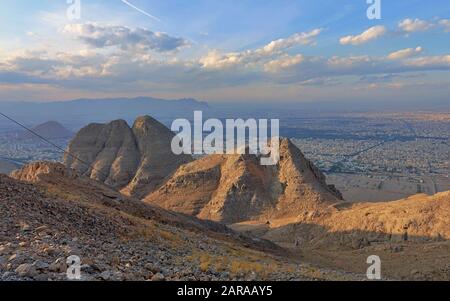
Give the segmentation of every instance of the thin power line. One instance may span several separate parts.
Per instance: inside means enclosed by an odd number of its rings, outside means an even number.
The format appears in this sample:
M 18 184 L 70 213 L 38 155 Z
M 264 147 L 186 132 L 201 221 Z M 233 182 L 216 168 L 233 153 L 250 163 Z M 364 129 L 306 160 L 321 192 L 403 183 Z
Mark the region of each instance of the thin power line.
M 97 169 L 91 164 L 81 159 L 77 156 L 71 153 L 59 146 L 42 136 L 37 133 L 31 129 L 10 117 L 5 114 L 1 112 L 0 111 L 0 115 L 19 126 L 50 145 L 56 148 L 65 154 L 67 154 L 74 159 L 82 163 L 101 174 L 107 178 L 110 177 L 101 171 Z

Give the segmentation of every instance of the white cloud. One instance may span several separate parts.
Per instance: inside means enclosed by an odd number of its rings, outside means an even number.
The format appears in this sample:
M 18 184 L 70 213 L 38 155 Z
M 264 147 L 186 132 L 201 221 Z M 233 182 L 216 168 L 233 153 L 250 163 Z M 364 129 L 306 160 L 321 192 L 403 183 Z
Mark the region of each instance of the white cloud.
M 73 35 L 78 39 L 90 46 L 96 48 L 102 48 L 116 46 L 124 50 L 135 50 L 146 51 L 153 50 L 159 52 L 164 52 L 177 50 L 189 44 L 188 42 L 182 38 L 171 37 L 165 33 L 155 32 L 141 28 L 132 29 L 125 26 L 102 25 L 94 23 L 86 23 L 82 24 L 70 24 L 65 26 L 62 32 Z
M 443 55 L 439 56 L 421 57 L 407 60 L 405 63 L 406 66 L 415 67 L 426 69 L 435 69 L 433 70 L 448 69 L 450 66 L 450 55 Z
M 327 60 L 327 64 L 334 67 L 341 68 L 350 68 L 358 65 L 365 64 L 369 64 L 372 62 L 372 58 L 370 56 L 364 55 L 360 55 L 362 56 L 352 56 L 344 57 L 334 56 Z
M 368 29 L 362 33 L 358 35 L 351 35 L 343 37 L 339 40 L 342 45 L 347 45 L 349 44 L 354 45 L 358 45 L 363 44 L 370 41 L 378 38 L 384 35 L 387 31 L 385 27 L 383 26 L 375 26 Z
M 439 21 L 439 26 L 440 24 L 443 28 L 444 26 L 444 31 L 446 32 L 450 32 L 450 19 L 443 19 Z
M 303 55 L 299 54 L 293 56 L 285 55 L 279 58 L 272 60 L 264 64 L 264 70 L 267 72 L 277 72 L 283 69 L 286 69 L 299 64 L 305 59 Z
M 401 30 L 407 33 L 419 32 L 423 32 L 428 30 L 432 28 L 433 24 L 423 20 L 417 19 L 412 19 L 408 18 L 401 21 L 400 21 L 398 25 Z
M 211 51 L 199 60 L 200 64 L 205 68 L 216 69 L 228 68 L 240 65 L 247 67 L 252 67 L 262 61 L 266 62 L 275 56 L 283 55 L 285 50 L 301 45 L 312 45 L 315 43 L 313 39 L 321 33 L 322 29 L 315 29 L 309 32 L 297 33 L 287 38 L 275 40 L 258 49 L 239 52 L 234 52 L 223 54 L 216 50 Z
M 419 46 L 419 47 L 414 48 L 410 48 L 399 50 L 395 52 L 390 53 L 387 57 L 388 59 L 393 60 L 403 59 L 411 57 L 421 53 L 423 50 L 423 48 Z
M 273 53 L 277 51 L 284 50 L 299 45 L 310 45 L 314 44 L 313 38 L 317 37 L 321 33 L 322 29 L 315 29 L 309 32 L 297 33 L 285 39 L 279 39 L 271 42 L 261 49 L 266 53 Z
M 221 54 L 218 50 L 214 50 L 209 52 L 206 56 L 201 57 L 199 61 L 201 65 L 205 68 L 220 69 L 236 65 L 242 62 L 245 57 L 245 53 L 233 53 Z

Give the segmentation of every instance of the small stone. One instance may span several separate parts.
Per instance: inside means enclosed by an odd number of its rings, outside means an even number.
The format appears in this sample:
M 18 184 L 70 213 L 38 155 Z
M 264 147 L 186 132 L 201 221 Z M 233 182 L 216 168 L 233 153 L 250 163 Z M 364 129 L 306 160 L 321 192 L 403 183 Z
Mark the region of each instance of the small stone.
M 146 263 L 144 267 L 149 271 L 155 274 L 161 272 L 161 268 L 158 266 L 151 263 Z
M 110 271 L 106 271 L 102 272 L 99 276 L 99 278 L 105 281 L 111 280 L 112 274 Z
M 220 277 L 223 279 L 229 279 L 230 277 L 230 273 L 228 272 L 222 272 L 221 274 L 220 272 Z
M 44 282 L 49 280 L 49 276 L 45 274 L 39 274 L 36 276 L 32 278 L 36 281 L 43 282 Z
M 37 268 L 35 269 L 42 270 L 47 270 L 49 268 L 49 264 L 40 260 L 38 260 L 33 263 L 33 265 Z
M 90 274 L 94 273 L 94 269 L 89 265 L 87 264 L 83 264 L 82 266 L 81 264 L 80 270 L 84 273 Z
M 65 259 L 63 258 L 58 258 L 56 261 L 51 264 L 50 263 L 49 269 L 51 272 L 64 273 L 67 271 L 67 264 Z
M 252 271 L 247 277 L 247 281 L 255 281 L 257 279 L 257 275 L 256 273 Z
M 31 230 L 29 225 L 25 223 L 22 223 L 20 226 L 21 230 L 24 232 L 29 232 Z
M 160 273 L 156 273 L 158 274 L 153 275 L 151 279 L 151 281 L 164 281 L 165 279 L 164 275 Z
M 7 246 L 0 246 L 0 255 L 5 255 L 9 254 L 10 250 Z
M 44 252 L 49 256 L 54 257 L 58 255 L 57 249 L 56 251 L 53 247 L 48 247 L 44 249 Z
M 46 226 L 41 226 L 35 229 L 35 231 L 39 233 L 40 232 L 45 231 L 49 228 Z
M 15 271 L 20 277 L 28 277 L 32 278 L 38 275 L 38 273 L 34 265 L 30 264 L 23 264 L 19 266 Z

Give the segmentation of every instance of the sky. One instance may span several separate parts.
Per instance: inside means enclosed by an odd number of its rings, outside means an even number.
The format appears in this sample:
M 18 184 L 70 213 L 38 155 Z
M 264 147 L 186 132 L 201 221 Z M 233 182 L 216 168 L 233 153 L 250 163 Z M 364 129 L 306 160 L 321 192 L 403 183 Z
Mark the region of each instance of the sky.
M 150 0 L 1 0 L 0 5 L 0 101 L 49 101 L 87 98 L 150 96 L 169 99 L 192 98 L 210 102 L 263 102 L 267 103 L 334 102 L 354 101 L 360 103 L 397 102 L 407 107 L 409 102 L 450 102 L 450 2 L 446 0 L 423 1 L 415 0 L 381 0 L 381 19 L 368 19 L 366 0 Z

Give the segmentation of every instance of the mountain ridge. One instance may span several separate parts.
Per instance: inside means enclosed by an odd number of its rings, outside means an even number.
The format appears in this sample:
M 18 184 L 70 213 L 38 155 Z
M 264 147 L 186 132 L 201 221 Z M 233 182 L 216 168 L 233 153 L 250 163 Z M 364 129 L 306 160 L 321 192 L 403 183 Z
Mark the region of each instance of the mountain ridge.
M 123 119 L 130 123 L 134 121 L 137 116 L 150 115 L 164 122 L 178 118 L 192 118 L 193 112 L 199 110 L 206 113 L 212 110 L 206 102 L 199 101 L 192 98 L 185 98 L 172 100 L 148 97 L 136 97 L 134 98 L 109 98 L 79 99 L 63 101 L 43 102 L 0 102 L 0 111 L 18 120 L 26 120 L 28 124 L 38 124 L 43 123 L 49 120 L 54 120 L 65 124 L 74 129 L 79 128 L 91 122 L 104 123 L 112 120 Z
M 327 185 L 325 177 L 302 153 L 289 139 L 281 139 L 280 148 L 280 162 L 275 166 L 261 166 L 257 155 L 211 155 L 183 165 L 157 190 L 144 198 L 144 201 L 172 210 L 194 215 L 201 218 L 223 222 L 228 224 L 248 220 L 262 219 L 266 221 L 279 216 L 302 215 L 305 219 L 312 215 L 321 214 L 326 211 L 332 210 L 332 206 L 342 202 L 342 195 L 333 187 Z
M 182 164 L 191 161 L 192 157 L 185 155 L 174 155 L 171 151 L 171 140 L 176 135 L 159 122 L 147 115 L 136 119 L 131 129 L 125 120 L 117 120 L 104 124 L 93 123 L 81 129 L 75 137 L 69 144 L 64 159 L 65 165 L 78 171 L 98 181 L 104 182 L 130 196 L 141 197 L 152 191 L 171 173 Z

